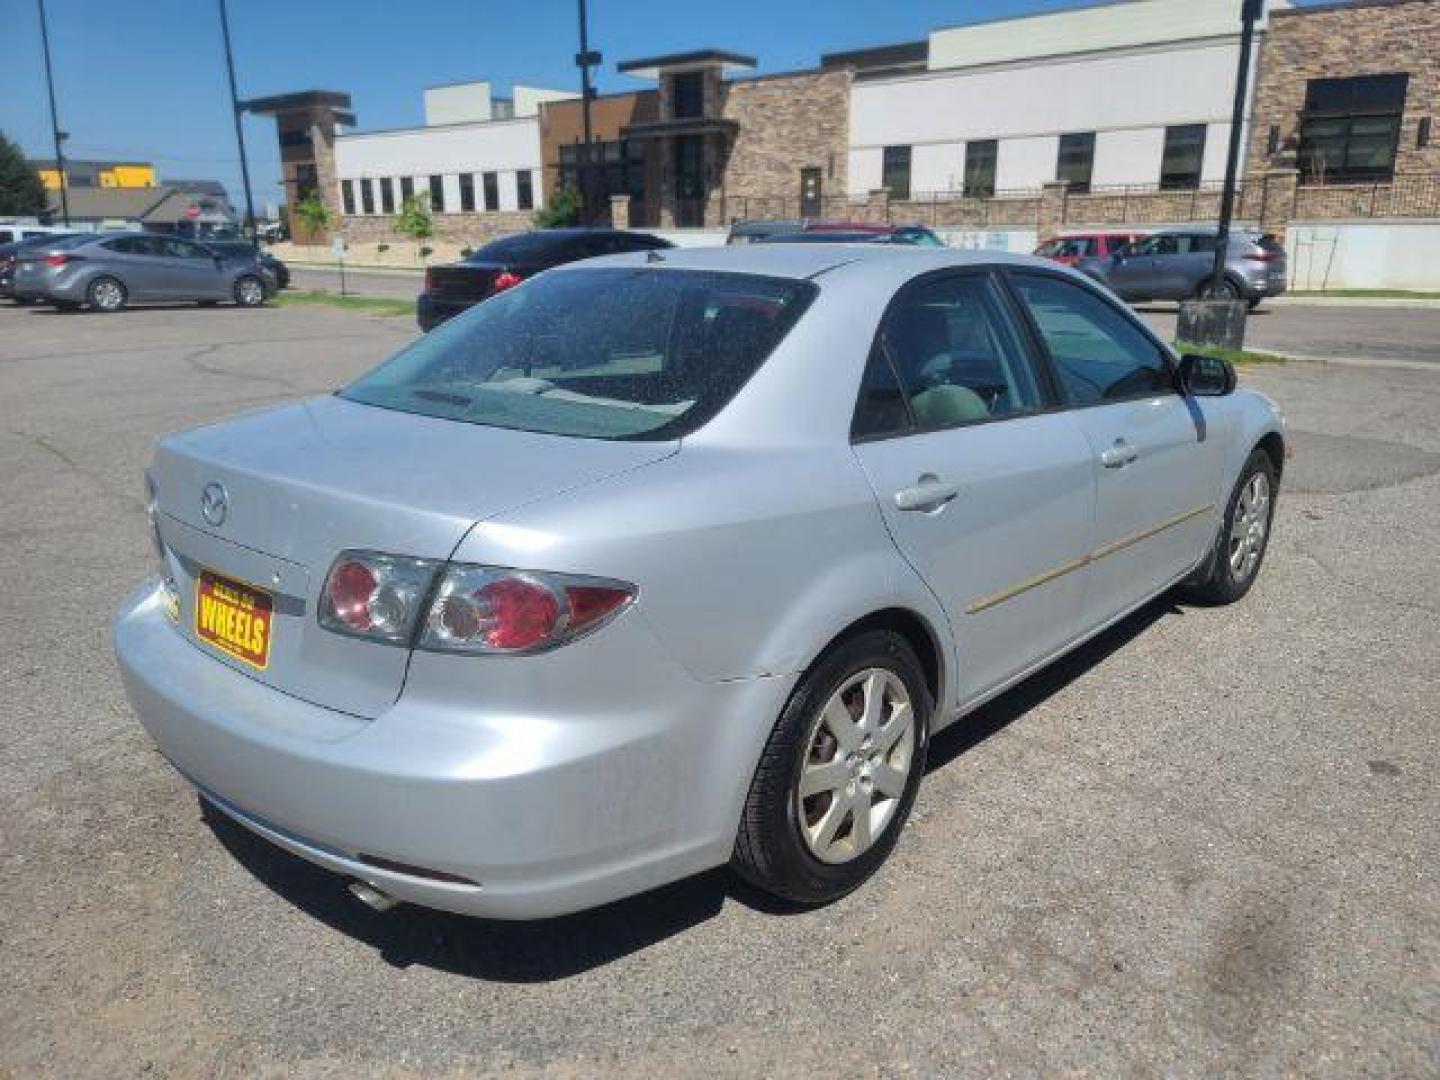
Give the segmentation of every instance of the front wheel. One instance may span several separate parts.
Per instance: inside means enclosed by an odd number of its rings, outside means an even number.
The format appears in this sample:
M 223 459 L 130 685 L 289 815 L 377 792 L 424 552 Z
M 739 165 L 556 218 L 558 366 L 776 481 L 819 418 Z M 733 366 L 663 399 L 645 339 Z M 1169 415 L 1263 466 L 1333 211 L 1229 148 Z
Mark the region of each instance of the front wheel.
M 247 274 L 237 280 L 234 287 L 234 296 L 236 304 L 242 307 L 257 307 L 264 303 L 265 297 L 264 285 L 259 278 Z
M 824 904 L 842 897 L 862 884 L 888 857 L 909 814 L 924 770 L 932 703 L 923 670 L 906 640 L 891 631 L 868 631 L 843 642 L 829 652 L 805 675 L 781 714 L 763 752 L 746 802 L 731 864 L 740 875 L 767 892 L 795 903 Z
M 1257 448 L 1252 452 L 1230 497 L 1221 530 L 1210 556 L 1195 577 L 1187 583 L 1187 590 L 1193 598 L 1203 603 L 1221 605 L 1235 602 L 1245 596 L 1255 581 L 1268 546 L 1273 518 L 1278 479 L 1275 464 L 1264 450 Z

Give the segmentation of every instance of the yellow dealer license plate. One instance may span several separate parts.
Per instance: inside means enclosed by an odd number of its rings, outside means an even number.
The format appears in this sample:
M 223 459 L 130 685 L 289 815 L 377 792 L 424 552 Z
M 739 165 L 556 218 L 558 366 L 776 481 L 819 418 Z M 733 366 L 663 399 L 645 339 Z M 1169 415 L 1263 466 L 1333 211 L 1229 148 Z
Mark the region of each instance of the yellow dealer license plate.
M 274 602 L 270 594 L 247 584 L 222 577 L 207 570 L 201 570 L 196 583 L 195 628 L 198 637 L 226 653 L 258 669 L 266 669 L 271 645 Z

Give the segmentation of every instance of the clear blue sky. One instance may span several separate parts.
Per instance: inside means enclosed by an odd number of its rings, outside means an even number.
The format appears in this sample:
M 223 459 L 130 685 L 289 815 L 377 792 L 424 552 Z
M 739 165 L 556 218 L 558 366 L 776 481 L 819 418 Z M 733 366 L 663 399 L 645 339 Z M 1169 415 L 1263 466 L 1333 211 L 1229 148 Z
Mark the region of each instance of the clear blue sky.
M 229 0 L 240 95 L 249 97 L 316 88 L 349 91 L 362 129 L 418 125 L 422 120 L 422 90 L 432 84 L 487 77 L 501 93 L 514 82 L 557 87 L 576 86 L 577 17 L 575 0 L 288 0 Z M 109 4 L 92 0 L 46 0 L 61 129 L 71 133 L 66 156 L 147 160 L 156 163 L 162 179 L 221 179 L 239 206 L 242 196 L 226 86 L 217 4 L 212 0 L 136 0 Z M 614 92 L 649 84 L 614 73 L 617 60 L 710 46 L 756 55 L 762 72 L 814 66 L 823 52 L 916 39 L 935 27 L 1075 6 L 1089 0 L 731 0 L 712 5 L 686 0 L 590 0 L 591 45 L 604 53 L 599 89 Z M 4 27 L 5 89 L 0 98 L 0 129 L 33 156 L 52 156 L 36 0 L 0 0 L 0 27 Z M 245 126 L 257 211 L 281 198 L 273 120 L 249 117 Z

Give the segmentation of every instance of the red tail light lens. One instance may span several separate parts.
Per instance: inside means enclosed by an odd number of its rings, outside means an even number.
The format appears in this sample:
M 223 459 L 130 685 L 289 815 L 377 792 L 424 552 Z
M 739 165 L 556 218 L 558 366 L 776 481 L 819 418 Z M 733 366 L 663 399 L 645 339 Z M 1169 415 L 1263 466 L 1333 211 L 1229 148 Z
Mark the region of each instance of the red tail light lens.
M 59 267 L 63 266 L 70 260 L 70 256 L 56 253 L 46 256 L 45 260 L 46 264 L 53 267 Z
M 1279 256 L 1279 252 L 1262 251 L 1248 253 L 1242 257 L 1250 261 L 1255 261 L 1267 263 L 1276 260 Z
M 345 552 L 333 563 L 320 597 L 319 620 L 322 626 L 340 633 L 396 644 L 409 644 L 418 618 L 434 577 L 436 563 L 429 560 L 404 558 L 371 552 Z
M 510 653 L 539 651 L 559 646 L 596 629 L 620 612 L 635 596 L 635 587 L 623 582 L 474 566 L 452 566 L 442 579 L 419 646 L 430 650 L 472 653 Z
M 521 283 L 522 278 L 514 273 L 507 270 L 503 271 L 496 275 L 493 284 L 496 292 L 504 291 Z

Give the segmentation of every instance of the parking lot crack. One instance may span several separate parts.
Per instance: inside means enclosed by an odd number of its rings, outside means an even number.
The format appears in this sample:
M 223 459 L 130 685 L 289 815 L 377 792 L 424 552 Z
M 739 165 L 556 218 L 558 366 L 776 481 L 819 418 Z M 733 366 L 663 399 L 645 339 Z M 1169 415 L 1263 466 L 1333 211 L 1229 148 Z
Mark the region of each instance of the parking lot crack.
M 245 372 L 239 372 L 204 362 L 205 357 L 214 355 L 227 346 L 227 343 L 213 343 L 184 355 L 181 360 L 193 370 L 200 374 L 228 378 L 246 382 L 256 382 L 278 385 L 290 390 L 300 390 L 297 385 L 283 377 Z

